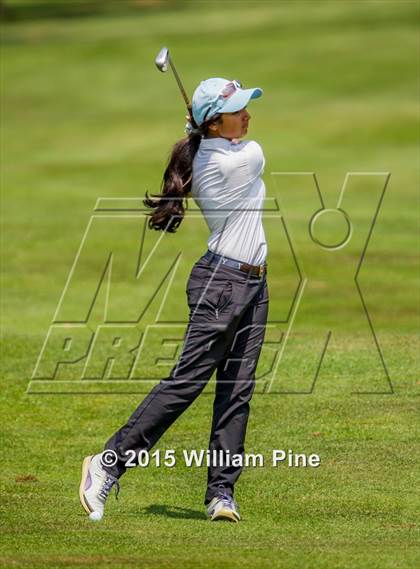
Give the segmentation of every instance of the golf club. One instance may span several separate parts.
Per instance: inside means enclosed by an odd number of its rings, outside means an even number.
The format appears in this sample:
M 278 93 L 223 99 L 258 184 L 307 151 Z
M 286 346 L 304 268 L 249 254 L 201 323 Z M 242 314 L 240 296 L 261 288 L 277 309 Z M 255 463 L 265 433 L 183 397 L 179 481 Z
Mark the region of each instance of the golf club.
M 163 47 L 159 52 L 155 60 L 155 63 L 160 72 L 166 72 L 168 68 L 168 64 L 172 70 L 182 95 L 187 107 L 191 123 L 195 126 L 195 122 L 192 115 L 192 108 L 187 94 L 183 86 L 169 53 L 169 49 L 167 47 Z

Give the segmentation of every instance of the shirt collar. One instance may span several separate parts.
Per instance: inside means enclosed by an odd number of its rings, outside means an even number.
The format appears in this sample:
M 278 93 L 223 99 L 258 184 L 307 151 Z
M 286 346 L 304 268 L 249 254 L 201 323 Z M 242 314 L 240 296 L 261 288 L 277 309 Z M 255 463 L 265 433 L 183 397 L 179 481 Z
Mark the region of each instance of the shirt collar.
M 208 149 L 225 148 L 229 148 L 232 146 L 237 146 L 237 144 L 232 143 L 231 140 L 225 138 L 219 137 L 215 137 L 211 138 L 202 138 L 200 144 L 200 148 Z

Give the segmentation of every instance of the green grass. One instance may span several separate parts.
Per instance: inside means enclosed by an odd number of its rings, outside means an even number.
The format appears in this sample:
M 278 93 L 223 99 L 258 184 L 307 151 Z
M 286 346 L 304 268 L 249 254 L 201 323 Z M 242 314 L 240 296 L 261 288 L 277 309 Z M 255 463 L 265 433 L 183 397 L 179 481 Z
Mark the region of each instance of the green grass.
M 418 215 L 418 57 L 417 2 L 355 1 L 341 2 L 219 2 L 161 3 L 143 10 L 67 18 L 34 17 L 34 5 L 19 22 L 3 24 L 1 77 L 2 117 L 2 367 L 3 467 L 1 471 L 1 553 L 4 567 L 137 567 L 160 568 L 239 567 L 399 569 L 419 567 L 419 477 L 418 242 L 415 237 Z M 296 323 L 301 327 L 275 390 L 307 389 L 313 342 L 320 342 L 329 328 L 333 330 L 332 342 L 312 395 L 263 394 L 265 372 L 270 368 L 270 345 L 263 351 L 248 430 L 246 450 L 269 456 L 274 447 L 321 455 L 319 469 L 271 468 L 246 468 L 235 489 L 244 520 L 239 525 L 209 524 L 202 511 L 207 471 L 199 468 L 148 468 L 129 472 L 123 479 L 119 502 L 111 498 L 103 524 L 88 523 L 77 498 L 81 457 L 98 450 L 134 409 L 143 394 L 34 395 L 25 392 L 97 197 L 136 198 L 158 190 L 169 147 L 183 135 L 185 113 L 172 76 L 158 74 L 152 61 L 162 45 L 169 45 L 189 93 L 202 78 L 217 75 L 240 79 L 246 86 L 262 86 L 265 96 L 248 106 L 252 116 L 249 136 L 259 141 L 265 151 L 267 196 L 279 199 L 301 268 L 308 276 L 308 303 L 303 302 Z M 352 280 L 382 187 L 383 176 L 352 179 L 346 205 L 358 226 L 348 247 L 330 257 L 310 244 L 305 233 L 310 212 L 317 208 L 312 177 L 271 176 L 272 172 L 313 172 L 317 174 L 326 205 L 333 208 L 347 172 L 391 172 L 391 177 L 358 279 L 392 380 L 394 394 L 372 396 L 353 392 L 388 390 Z M 99 247 L 117 242 L 124 254 L 114 280 L 113 308 L 117 313 L 131 309 L 135 293 L 139 303 L 146 302 L 153 283 L 138 287 L 130 273 L 138 242 L 132 229 L 115 226 L 115 231 L 92 235 L 92 249 L 81 266 L 80 280 L 67 306 L 76 311 L 89 296 L 101 266 Z M 184 256 L 162 319 L 171 322 L 186 321 L 185 283 L 193 262 L 205 251 L 207 234 L 204 224 L 189 214 L 178 234 L 166 237 L 158 261 L 164 268 L 179 250 Z M 267 215 L 265 221 L 269 247 L 270 319 L 285 319 L 299 278 L 278 220 Z M 214 382 L 157 443 L 159 449 L 207 448 Z M 170 370 L 171 363 L 159 369 L 147 363 L 145 370 L 155 380 Z M 158 236 L 148 232 L 144 246 L 150 251 Z M 101 321 L 102 296 L 92 324 Z M 340 226 L 318 228 L 335 236 Z M 276 331 L 267 330 L 267 340 L 276 341 Z

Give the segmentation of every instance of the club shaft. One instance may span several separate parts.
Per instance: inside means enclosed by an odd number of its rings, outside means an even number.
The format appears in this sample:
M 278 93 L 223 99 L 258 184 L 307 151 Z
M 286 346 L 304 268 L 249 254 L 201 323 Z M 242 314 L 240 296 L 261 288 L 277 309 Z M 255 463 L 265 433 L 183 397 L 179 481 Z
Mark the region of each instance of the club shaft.
M 176 80 L 183 97 L 188 109 L 190 110 L 191 109 L 191 105 L 189 99 L 180 79 L 180 78 L 173 63 L 171 58 L 169 57 L 168 56 L 168 60 L 175 77 Z

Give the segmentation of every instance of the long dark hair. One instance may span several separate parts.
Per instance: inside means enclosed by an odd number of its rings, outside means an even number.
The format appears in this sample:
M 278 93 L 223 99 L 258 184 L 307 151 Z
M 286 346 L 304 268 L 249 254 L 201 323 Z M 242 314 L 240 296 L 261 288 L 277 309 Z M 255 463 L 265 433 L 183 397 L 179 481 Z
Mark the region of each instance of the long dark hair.
M 149 214 L 148 227 L 152 229 L 164 231 L 172 233 L 176 232 L 184 217 L 185 212 L 184 205 L 184 199 L 191 190 L 192 180 L 192 166 L 194 157 L 199 147 L 202 136 L 206 136 L 211 123 L 220 121 L 220 115 L 216 115 L 201 125 L 198 132 L 192 133 L 174 144 L 163 177 L 160 194 L 152 194 L 150 198 L 146 191 L 146 197 L 143 201 L 144 205 L 155 210 Z

